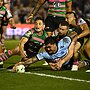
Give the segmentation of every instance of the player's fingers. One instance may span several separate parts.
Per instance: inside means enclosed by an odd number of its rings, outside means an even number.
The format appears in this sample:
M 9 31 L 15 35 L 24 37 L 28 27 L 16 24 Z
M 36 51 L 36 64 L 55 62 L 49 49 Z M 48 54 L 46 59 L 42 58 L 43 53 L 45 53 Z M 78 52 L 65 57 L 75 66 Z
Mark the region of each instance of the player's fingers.
M 33 14 L 32 14 L 26 19 L 26 23 L 30 23 L 32 18 L 33 18 Z
M 0 61 L 3 61 L 2 57 L 0 55 Z
M 9 28 L 16 29 L 16 26 L 12 26 Z
M 51 66 L 52 71 L 53 70 L 57 70 L 58 69 L 54 66 Z
M 13 66 L 12 71 L 12 72 L 16 72 L 16 66 Z
M 4 54 L 0 55 L 0 60 L 3 61 L 4 61 L 8 58 L 6 54 L 2 53 Z

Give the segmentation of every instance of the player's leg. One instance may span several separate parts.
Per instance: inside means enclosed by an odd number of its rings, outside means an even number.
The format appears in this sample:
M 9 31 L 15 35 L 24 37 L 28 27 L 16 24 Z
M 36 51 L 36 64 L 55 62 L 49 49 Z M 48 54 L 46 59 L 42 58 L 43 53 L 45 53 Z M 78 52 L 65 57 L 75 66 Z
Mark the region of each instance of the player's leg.
M 76 61 L 79 59 L 79 50 L 81 46 L 81 45 L 78 41 L 75 46 L 73 58 L 75 62 Z
M 2 47 L 1 38 L 2 28 L 0 28 L 0 53 L 1 55 L 3 51 Z M 3 68 L 3 61 L 0 61 L 0 68 Z
M 79 50 L 81 46 L 82 45 L 78 42 L 76 42 L 74 51 L 73 60 L 74 61 L 72 67 L 71 71 L 72 70 L 73 71 L 77 71 L 78 69 L 78 62 L 80 58 Z
M 2 53 L 3 52 L 2 47 L 1 41 L 0 43 L 0 53 Z
M 2 26 L 2 29 L 1 40 L 3 52 L 5 49 L 5 44 L 4 43 L 6 30 L 7 26 Z
M 90 65 L 90 36 L 87 42 L 86 41 L 84 48 L 83 53 L 84 51 L 85 57 L 88 59 L 89 63 L 89 67 Z M 86 71 L 86 72 L 90 72 L 90 66 Z
M 90 60 L 90 37 L 86 43 L 85 43 L 83 52 L 84 52 L 86 58 Z
M 0 53 L 2 53 L 3 52 L 1 42 L 0 45 Z M 0 68 L 3 68 L 3 61 L 0 61 Z

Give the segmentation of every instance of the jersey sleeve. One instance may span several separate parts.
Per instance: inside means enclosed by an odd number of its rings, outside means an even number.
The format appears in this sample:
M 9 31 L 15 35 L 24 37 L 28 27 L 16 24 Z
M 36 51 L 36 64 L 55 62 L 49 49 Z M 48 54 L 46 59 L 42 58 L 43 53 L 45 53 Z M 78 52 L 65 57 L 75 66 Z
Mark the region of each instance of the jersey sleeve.
M 12 14 L 11 14 L 10 10 L 6 9 L 6 15 L 7 19 L 12 18 Z
M 9 2 L 6 0 L 4 0 L 5 5 L 7 3 Z
M 31 34 L 32 36 L 32 31 L 30 30 L 26 32 L 23 36 L 24 37 L 29 38 L 30 36 Z
M 58 46 L 58 54 L 59 58 L 62 58 L 66 56 L 68 52 L 68 49 L 71 43 L 71 38 L 67 36 L 65 37 L 59 41 Z
M 37 55 L 38 60 L 43 60 L 44 58 L 45 52 L 42 52 L 38 54 Z
M 79 19 L 78 20 L 78 25 L 81 25 L 86 23 L 87 22 L 83 19 L 81 18 Z
M 59 41 L 58 46 L 60 49 L 64 48 L 68 48 L 70 46 L 71 42 L 71 38 L 68 36 L 65 37 Z
M 41 52 L 36 55 L 38 59 L 39 60 L 41 60 L 46 59 L 44 60 L 50 59 L 50 55 L 46 52 Z

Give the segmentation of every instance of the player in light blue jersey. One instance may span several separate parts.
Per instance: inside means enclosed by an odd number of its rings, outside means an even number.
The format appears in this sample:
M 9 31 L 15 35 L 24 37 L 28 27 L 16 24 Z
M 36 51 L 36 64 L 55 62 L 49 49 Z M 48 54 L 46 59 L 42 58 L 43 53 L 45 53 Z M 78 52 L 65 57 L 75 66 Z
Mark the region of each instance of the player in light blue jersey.
M 51 50 L 49 45 L 46 45 L 45 50 L 46 48 L 46 52 L 42 52 L 38 54 L 37 55 L 38 59 L 41 60 L 45 58 L 47 59 L 47 62 L 52 61 L 58 62 L 56 61 L 59 60 L 61 58 L 66 56 L 68 52 L 68 48 L 71 43 L 71 38 L 67 36 L 62 39 L 57 43 L 57 47 L 54 48 L 55 50 L 57 48 L 57 51 L 54 52 Z M 47 44 L 49 41 L 46 42 L 46 43 Z M 51 39 L 50 38 L 50 40 L 51 40 Z
M 44 59 L 49 63 L 50 67 L 54 70 L 60 70 L 63 65 L 65 65 L 69 64 L 70 60 L 70 59 L 73 55 L 74 46 L 75 42 L 73 42 L 69 36 L 67 36 L 63 38 L 59 41 L 54 37 L 48 37 L 45 41 L 45 50 L 47 50 L 36 55 L 37 56 L 32 58 L 25 60 L 27 61 L 21 62 L 20 62 L 16 64 L 15 65 L 13 68 L 13 72 L 14 71 L 16 70 L 16 66 L 20 65 L 21 64 L 25 65 L 26 68 L 27 66 L 38 61 L 40 61 Z

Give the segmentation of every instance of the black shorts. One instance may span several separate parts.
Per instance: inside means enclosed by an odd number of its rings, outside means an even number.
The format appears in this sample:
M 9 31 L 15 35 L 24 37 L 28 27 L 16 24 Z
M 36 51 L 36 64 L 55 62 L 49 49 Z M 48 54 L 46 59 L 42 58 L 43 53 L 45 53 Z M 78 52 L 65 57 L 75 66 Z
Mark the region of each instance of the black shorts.
M 27 57 L 27 58 L 31 58 L 35 56 L 37 55 L 35 54 L 39 53 L 37 51 L 33 51 L 29 48 L 28 47 L 27 45 L 24 45 L 24 50 L 26 51 Z
M 52 32 L 59 27 L 59 24 L 64 21 L 65 21 L 65 17 L 52 16 L 47 16 L 46 20 L 45 21 L 46 31 L 51 31 Z M 47 28 L 48 27 L 50 28 Z
M 27 58 L 31 58 L 35 56 L 36 56 L 37 53 L 32 51 L 26 51 L 27 57 Z

